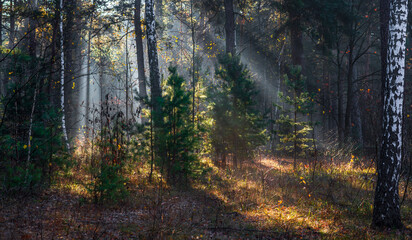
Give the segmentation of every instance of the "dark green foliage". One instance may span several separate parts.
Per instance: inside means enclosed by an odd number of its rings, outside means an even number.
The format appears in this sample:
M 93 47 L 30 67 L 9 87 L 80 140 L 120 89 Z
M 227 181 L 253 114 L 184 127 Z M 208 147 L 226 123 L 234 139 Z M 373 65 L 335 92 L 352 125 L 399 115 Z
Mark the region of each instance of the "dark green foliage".
M 196 123 L 192 122 L 192 92 L 188 90 L 184 79 L 178 75 L 176 67 L 169 67 L 170 76 L 166 81 L 163 90 L 164 95 L 160 101 L 162 108 L 163 128 L 156 130 L 150 121 L 142 124 L 138 124 L 134 130 L 133 151 L 134 160 L 140 163 L 149 163 L 150 167 L 149 182 L 155 167 L 164 175 L 169 183 L 174 184 L 188 184 L 190 179 L 198 178 L 206 170 L 202 168 L 199 159 L 200 146 L 204 146 L 199 140 L 200 137 L 204 137 L 204 118 L 199 111 L 196 115 Z M 155 134 L 159 134 L 158 138 L 162 141 L 165 158 L 155 157 Z M 152 121 L 154 117 L 149 114 L 145 114 L 147 119 Z M 148 111 L 147 109 L 142 111 Z
M 128 195 L 128 190 L 127 192 L 126 185 L 128 180 L 123 176 L 122 171 L 122 165 L 119 164 L 102 162 L 99 167 L 90 167 L 89 170 L 93 177 L 94 181 L 86 186 L 86 189 L 92 194 L 95 203 L 102 202 L 112 201 L 116 201 L 123 198 Z
M 135 128 L 132 132 L 134 136 L 131 143 L 133 147 L 133 151 L 132 156 L 133 156 L 133 160 L 140 163 L 143 163 L 149 160 L 151 155 L 151 142 L 150 121 L 149 123 L 137 124 Z
M 100 133 L 100 138 L 96 140 L 96 145 L 97 151 L 92 153 L 90 165 L 88 171 L 92 177 L 91 182 L 86 184 L 86 188 L 92 195 L 95 203 L 100 203 L 120 200 L 128 195 L 128 191 L 126 187 L 128 180 L 124 175 L 124 168 L 126 164 L 126 155 L 124 143 L 124 125 L 122 121 L 122 115 L 120 111 L 112 117 L 112 125 L 108 120 Z M 99 114 L 107 115 L 109 112 L 104 111 Z
M 233 161 L 235 165 L 253 156 L 253 151 L 258 147 L 265 143 L 265 132 L 263 126 L 263 116 L 257 111 L 255 99 L 258 93 L 247 69 L 240 61 L 239 56 L 233 56 L 229 55 L 220 56 L 219 61 L 220 66 L 216 71 L 216 76 L 219 80 L 217 84 L 209 89 L 209 96 L 212 106 L 212 116 L 214 120 L 211 135 L 213 147 L 216 155 L 221 158 L 222 164 L 226 164 L 226 157 L 230 155 L 233 157 Z
M 198 158 L 195 153 L 196 138 L 191 116 L 191 91 L 188 91 L 185 86 L 185 80 L 177 74 L 177 71 L 175 67 L 169 67 L 170 75 L 166 83 L 163 110 L 165 122 L 164 123 L 164 132 L 166 141 L 167 157 L 167 162 L 165 165 L 167 172 L 167 178 L 173 182 L 186 183 L 190 177 L 196 174 L 199 166 Z
M 332 46 L 336 40 L 336 30 L 339 23 L 345 23 L 349 22 L 351 17 L 355 17 L 348 14 L 349 6 L 348 2 L 341 0 L 336 0 L 332 1 L 328 0 L 290 0 L 288 1 L 273 1 L 273 6 L 281 12 L 289 15 L 285 23 L 279 27 L 278 26 L 277 34 L 284 32 L 292 26 L 294 20 L 290 16 L 298 16 L 300 20 L 299 24 L 299 28 L 317 41 L 317 46 L 323 50 L 328 48 L 332 48 Z
M 150 109 L 144 107 L 150 106 L 150 100 L 146 97 L 141 99 L 139 92 L 135 90 L 135 101 L 136 101 L 142 104 L 139 108 L 139 114 L 141 118 L 141 123 L 137 123 L 130 126 L 130 132 L 133 137 L 131 142 L 132 146 L 132 157 L 134 162 L 141 164 L 149 162 L 149 159 L 151 159 L 153 147 L 152 144 L 152 137 L 153 131 L 151 124 L 151 118 Z
M 279 94 L 279 98 L 286 106 L 277 106 L 282 112 L 279 118 L 276 122 L 278 124 L 279 128 L 277 133 L 280 138 L 280 143 L 277 149 L 288 153 L 293 153 L 295 160 L 294 165 L 296 169 L 296 156 L 304 156 L 309 151 L 313 149 L 312 145 L 313 139 L 308 136 L 313 130 L 313 124 L 308 120 L 310 115 L 314 112 L 314 105 L 308 92 L 304 91 L 304 83 L 305 79 L 301 72 L 301 67 L 290 67 L 288 74 L 284 76 L 286 85 L 289 91 L 285 94 L 281 92 Z
M 50 97 L 46 95 L 45 86 L 50 80 L 46 69 L 39 67 L 41 59 L 27 55 L 20 49 L 16 49 L 10 52 L 2 47 L 0 53 L 1 57 L 8 56 L 6 60 L 1 62 L 1 74 L 4 86 L 7 90 L 5 95 L 0 101 L 0 191 L 17 192 L 33 192 L 51 184 L 55 173 L 60 170 L 67 170 L 72 164 L 64 149 L 61 139 L 61 112 L 50 103 Z
M 15 96 L 10 95 L 1 101 L 4 103 L 8 103 L 4 120 L 1 125 L 0 132 L 0 189 L 7 191 L 31 191 L 50 184 L 53 176 L 56 171 L 66 169 L 72 165 L 70 160 L 65 153 L 64 146 L 61 140 L 60 120 L 61 116 L 49 103 L 44 94 L 38 92 L 36 102 L 33 101 L 36 90 L 34 86 L 22 86 L 18 84 L 12 84 L 9 92 L 18 91 Z M 31 111 L 35 102 L 35 106 L 33 114 L 32 124 L 30 124 Z M 29 134 L 30 125 L 31 125 L 31 138 Z M 28 157 L 30 150 L 30 160 Z

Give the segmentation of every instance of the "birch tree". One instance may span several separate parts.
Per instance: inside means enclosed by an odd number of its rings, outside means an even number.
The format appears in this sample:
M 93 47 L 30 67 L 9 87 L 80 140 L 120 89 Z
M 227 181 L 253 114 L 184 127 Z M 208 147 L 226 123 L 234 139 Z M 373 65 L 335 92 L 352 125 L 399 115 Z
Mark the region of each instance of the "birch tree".
M 66 127 L 65 110 L 65 85 L 64 87 L 65 79 L 65 67 L 64 44 L 64 40 L 63 19 L 63 0 L 60 0 L 60 6 L 59 10 L 60 18 L 59 29 L 60 27 L 60 46 L 61 54 L 60 59 L 61 67 L 60 71 L 61 73 L 60 80 L 61 90 L 60 88 L 61 94 L 61 102 L 62 122 L 62 127 L 64 139 L 66 143 L 67 147 L 67 149 L 70 149 L 67 133 Z
M 402 154 L 402 130 L 403 108 L 404 88 L 405 66 L 405 55 L 406 51 L 405 47 L 407 31 L 408 0 L 381 0 L 381 51 L 383 110 L 383 132 L 381 150 L 377 168 L 378 174 L 378 178 L 375 195 L 372 226 L 379 228 L 403 228 L 400 214 L 399 191 L 399 184 Z

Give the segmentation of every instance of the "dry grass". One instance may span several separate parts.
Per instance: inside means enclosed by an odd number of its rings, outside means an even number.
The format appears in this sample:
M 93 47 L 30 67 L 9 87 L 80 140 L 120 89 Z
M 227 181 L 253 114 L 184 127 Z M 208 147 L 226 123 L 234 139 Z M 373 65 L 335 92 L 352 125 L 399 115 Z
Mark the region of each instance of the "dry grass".
M 35 197 L 1 198 L 0 213 L 0 239 L 199 239 L 396 239 L 411 239 L 412 219 L 412 196 L 408 197 L 402 206 L 403 221 L 408 229 L 402 232 L 377 232 L 370 228 L 375 180 L 375 171 L 368 159 L 356 165 L 351 160 L 335 163 L 324 159 L 313 178 L 312 171 L 307 163 L 300 164 L 298 172 L 293 172 L 291 159 L 273 159 L 263 158 L 251 163 L 244 164 L 241 169 L 221 169 L 213 165 L 210 160 L 203 160 L 203 164 L 211 169 L 205 176 L 195 181 L 190 189 L 183 189 L 166 185 L 160 174 L 156 172 L 152 184 L 147 179 L 149 168 L 146 164 L 131 167 L 128 172 L 130 196 L 117 202 L 100 205 L 92 204 L 83 183 L 87 180 L 88 176 L 82 168 L 74 169 L 72 173 L 61 178 L 52 189 Z M 402 182 L 400 187 L 402 197 L 404 187 Z M 412 192 L 411 185 L 408 192 Z
M 314 178 L 308 164 L 302 163 L 299 170 L 295 173 L 292 168 L 291 159 L 270 159 L 264 158 L 253 163 L 245 164 L 241 170 L 233 171 L 226 171 L 214 168 L 211 177 L 212 181 L 207 184 L 200 184 L 195 187 L 212 193 L 231 211 L 235 212 L 242 216 L 244 223 L 241 227 L 251 228 L 269 232 L 271 231 L 286 232 L 295 236 L 305 236 L 305 238 L 327 238 L 369 239 L 408 238 L 411 230 L 402 233 L 378 233 L 369 227 L 371 221 L 375 180 L 375 170 L 368 161 L 364 161 L 363 167 L 355 167 L 353 159 L 344 163 L 322 162 L 321 168 L 316 170 Z M 412 198 L 409 196 L 402 206 L 403 221 L 408 229 L 412 229 Z M 223 223 L 222 228 L 235 228 L 228 223 Z M 404 187 L 402 182 L 400 187 L 402 197 Z M 408 186 L 410 192 L 412 187 Z

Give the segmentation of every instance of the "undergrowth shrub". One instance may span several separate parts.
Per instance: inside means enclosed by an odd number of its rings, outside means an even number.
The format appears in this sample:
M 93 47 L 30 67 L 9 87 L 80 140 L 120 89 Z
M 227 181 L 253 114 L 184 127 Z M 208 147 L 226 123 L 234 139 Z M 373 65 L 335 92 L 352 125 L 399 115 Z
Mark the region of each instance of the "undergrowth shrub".
M 3 109 L 4 105 L 0 106 L 0 110 L 4 115 L 0 127 L 0 191 L 20 193 L 19 192 L 33 193 L 50 185 L 58 172 L 62 171 L 66 171 L 74 165 L 72 159 L 67 153 L 62 139 L 61 122 L 61 114 L 50 102 L 47 96 L 39 90 L 35 82 L 32 85 L 22 86 L 17 79 L 14 83 L 9 85 L 9 94 L 0 100 L 1 103 L 6 103 L 8 107 Z M 19 89 L 19 93 L 15 95 L 11 94 L 15 89 Z
M 215 157 L 224 166 L 228 157 L 232 157 L 233 162 L 235 166 L 248 159 L 253 159 L 254 151 L 260 146 L 265 145 L 266 137 L 264 126 L 263 115 L 258 111 L 256 99 L 258 92 L 247 68 L 240 61 L 240 57 L 233 56 L 229 55 L 223 55 L 219 57 L 219 65 L 215 74 L 218 80 L 216 84 L 210 87 L 208 94 L 212 109 L 211 113 L 214 120 L 210 134 L 214 151 Z
M 201 83 L 197 83 L 198 90 L 197 90 L 194 98 L 198 100 L 195 107 L 196 111 L 193 118 L 193 93 L 186 84 L 185 79 L 177 74 L 177 67 L 169 67 L 170 76 L 165 82 L 163 89 L 163 95 L 161 100 L 163 124 L 161 131 L 154 131 L 150 109 L 143 109 L 141 110 L 145 117 L 142 123 L 136 124 L 133 133 L 132 150 L 134 162 L 138 163 L 140 167 L 150 167 L 148 177 L 151 182 L 154 172 L 160 172 L 170 184 L 177 184 L 187 186 L 190 181 L 205 175 L 207 169 L 200 162 L 200 157 L 207 153 L 207 115 L 205 110 L 202 110 L 201 99 L 205 99 L 204 90 L 205 89 Z M 159 134 L 164 144 L 164 158 L 155 155 L 155 134 Z M 143 99 L 144 105 L 150 106 L 150 101 Z M 138 102 L 143 100 L 137 98 Z
M 166 166 L 167 172 L 167 177 L 170 182 L 179 183 L 188 183 L 189 178 L 194 177 L 197 171 L 196 170 L 199 166 L 199 159 L 195 152 L 195 145 L 197 140 L 194 128 L 194 124 L 191 118 L 191 99 L 192 93 L 186 88 L 184 79 L 177 74 L 177 70 L 174 66 L 169 68 L 170 75 L 166 82 L 163 111 L 165 121 L 164 130 L 166 142 L 167 160 Z
M 116 201 L 122 199 L 128 195 L 128 192 L 126 186 L 128 179 L 123 176 L 122 171 L 122 165 L 102 163 L 97 167 L 90 167 L 89 171 L 92 175 L 93 180 L 88 184 L 87 183 L 86 188 L 92 195 L 93 199 L 95 203 L 99 203 L 111 201 Z
M 309 116 L 314 112 L 314 105 L 312 101 L 309 92 L 305 91 L 304 83 L 305 79 L 301 72 L 301 67 L 297 66 L 293 67 L 290 67 L 288 73 L 284 75 L 284 80 L 287 87 L 287 93 L 280 92 L 279 95 L 280 101 L 285 104 L 276 106 L 281 110 L 281 116 L 275 121 L 278 125 L 278 129 L 275 133 L 281 138 L 277 150 L 285 153 L 292 154 L 294 158 L 294 169 L 296 170 L 297 166 L 296 157 L 303 157 L 314 150 L 313 138 L 311 136 L 314 123 L 309 120 Z
M 102 115 L 101 119 L 107 119 L 100 123 L 101 127 L 98 138 L 93 141 L 94 144 L 90 159 L 91 159 L 87 170 L 91 177 L 90 181 L 85 184 L 86 189 L 91 195 L 95 203 L 115 202 L 126 197 L 128 194 L 127 186 L 128 180 L 125 176 L 125 168 L 127 161 L 126 147 L 127 143 L 124 128 L 125 128 L 123 114 L 120 110 L 114 113 L 110 113 L 109 100 L 108 94 L 102 110 Z

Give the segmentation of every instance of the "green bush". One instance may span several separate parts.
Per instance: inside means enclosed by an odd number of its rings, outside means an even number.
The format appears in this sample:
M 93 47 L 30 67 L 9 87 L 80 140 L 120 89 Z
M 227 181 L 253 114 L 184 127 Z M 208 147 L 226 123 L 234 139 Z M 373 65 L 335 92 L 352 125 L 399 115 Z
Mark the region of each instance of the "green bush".
M 124 169 L 126 165 L 127 156 L 124 141 L 125 137 L 123 119 L 121 112 L 113 115 L 112 120 L 104 123 L 99 134 L 100 136 L 94 139 L 93 144 L 94 144 L 90 163 L 87 169 L 91 176 L 91 180 L 85 184 L 86 189 L 92 196 L 95 203 L 114 202 L 127 196 L 128 194 L 127 186 L 128 179 L 123 175 L 125 174 Z M 99 114 L 108 114 L 108 112 L 103 111 Z M 107 117 L 103 117 L 104 120 Z
M 168 180 L 172 182 L 187 183 L 190 177 L 194 177 L 199 167 L 199 162 L 198 157 L 195 152 L 195 147 L 197 140 L 191 116 L 191 99 L 192 93 L 185 86 L 185 80 L 177 74 L 177 70 L 174 66 L 169 68 L 170 75 L 166 83 L 165 89 L 163 110 L 165 122 L 164 123 L 164 131 L 166 142 L 167 159 L 166 166 Z
M 216 158 L 219 158 L 225 165 L 227 156 L 232 155 L 235 166 L 249 158 L 253 158 L 254 151 L 260 146 L 264 145 L 266 139 L 263 121 L 263 115 L 257 110 L 257 106 L 255 100 L 258 92 L 247 68 L 240 62 L 240 57 L 228 55 L 223 55 L 219 57 L 219 66 L 216 71 L 216 76 L 218 80 L 217 84 L 210 87 L 208 94 L 212 110 L 212 117 L 214 121 L 211 132 L 212 143 Z
M 35 102 L 33 101 L 36 87 L 30 85 L 22 86 L 17 83 L 9 85 L 9 92 L 13 92 L 14 89 L 20 89 L 16 96 L 10 94 L 0 101 L 3 103 L 8 103 L 8 107 L 3 109 L 3 105 L 0 112 L 5 114 L 0 127 L 0 191 L 13 192 L 21 192 L 19 191 L 31 192 L 47 186 L 51 184 L 56 172 L 63 170 L 67 170 L 72 164 L 71 160 L 65 152 L 60 125 L 61 121 L 61 115 L 56 108 L 51 105 L 46 95 L 39 91 L 37 94 Z M 34 103 L 34 113 L 31 112 Z M 31 128 L 31 134 L 29 134 Z
M 122 166 L 117 164 L 111 165 L 103 163 L 97 167 L 90 167 L 88 172 L 91 172 L 94 179 L 92 182 L 86 185 L 86 188 L 92 195 L 95 203 L 110 202 L 110 201 L 114 202 L 127 196 L 128 192 L 126 186 L 128 179 L 123 176 L 122 171 Z
M 297 66 L 295 67 L 290 67 L 288 74 L 284 76 L 287 89 L 287 93 L 280 92 L 279 95 L 280 101 L 284 103 L 283 107 L 280 105 L 276 106 L 280 109 L 281 114 L 276 121 L 278 125 L 277 135 L 280 137 L 280 141 L 277 150 L 294 155 L 294 169 L 296 169 L 296 159 L 298 156 L 303 157 L 309 152 L 313 150 L 313 138 L 309 135 L 313 130 L 313 122 L 309 121 L 309 117 L 314 111 L 314 105 L 308 92 L 304 91 L 304 78 L 301 72 L 301 68 Z

